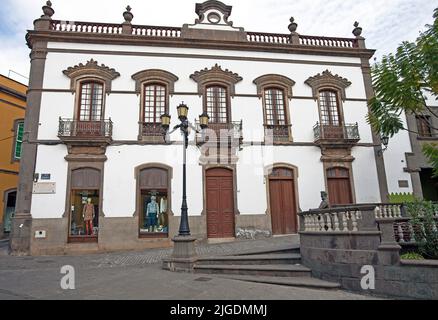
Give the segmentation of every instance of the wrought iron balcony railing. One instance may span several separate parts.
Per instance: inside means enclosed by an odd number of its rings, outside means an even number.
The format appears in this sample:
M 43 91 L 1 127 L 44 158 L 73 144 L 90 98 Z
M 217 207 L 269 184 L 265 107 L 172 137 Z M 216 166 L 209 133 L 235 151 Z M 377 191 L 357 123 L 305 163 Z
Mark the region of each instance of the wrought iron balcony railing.
M 264 125 L 265 129 L 265 137 L 271 137 L 272 135 L 272 141 L 275 142 L 290 142 L 290 129 L 291 125 Z
M 161 125 L 161 123 L 149 123 L 141 122 L 139 123 L 140 127 L 140 132 L 141 136 L 146 137 L 162 137 L 165 132 Z
M 106 120 L 92 121 L 83 121 L 71 119 L 65 119 L 59 118 L 59 124 L 58 137 L 63 138 L 80 138 L 93 140 L 91 139 L 96 138 L 112 138 L 113 123 L 110 119 Z
M 317 122 L 315 126 L 313 127 L 314 137 L 315 142 L 323 140 L 334 141 L 339 141 L 356 142 L 360 140 L 360 137 L 358 127 L 358 123 L 352 124 L 346 124 L 337 126 L 321 124 Z
M 226 123 L 209 123 L 207 129 L 202 130 L 199 123 L 197 120 L 195 121 L 196 129 L 200 132 L 196 134 L 196 143 L 214 142 L 229 141 L 229 137 L 240 142 L 238 143 L 241 144 L 243 139 L 242 131 L 243 125 L 243 121 L 237 121 Z

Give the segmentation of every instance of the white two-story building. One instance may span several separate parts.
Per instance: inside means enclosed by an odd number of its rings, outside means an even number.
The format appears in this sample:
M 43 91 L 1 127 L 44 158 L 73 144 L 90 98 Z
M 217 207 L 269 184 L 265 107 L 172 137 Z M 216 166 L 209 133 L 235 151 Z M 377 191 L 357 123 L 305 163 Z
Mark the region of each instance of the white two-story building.
M 366 122 L 367 102 L 372 96 L 369 60 L 375 51 L 366 48 L 361 28 L 356 24 L 351 38 L 308 36 L 298 33 L 297 23 L 284 21 L 290 32 L 285 35 L 246 31 L 230 22 L 232 7 L 214 0 L 196 4 L 197 21 L 179 27 L 135 26 L 130 8 L 123 14 L 125 22 L 118 24 L 52 20 L 54 12 L 50 3 L 43 8 L 44 15 L 35 21 L 35 29 L 28 32 L 27 39 L 31 52 L 31 69 L 17 210 L 10 245 L 14 251 L 38 254 L 133 249 L 170 245 L 179 225 L 182 189 L 182 162 L 183 142 L 179 130 L 164 137 L 159 116 L 168 113 L 171 117 L 171 128 L 178 123 L 177 106 L 183 103 L 189 107 L 188 118 L 199 131 L 191 130 L 187 152 L 187 193 L 191 233 L 201 239 L 256 237 L 297 233 L 297 212 L 319 207 L 322 191 L 327 191 L 331 205 L 384 202 L 389 192 L 380 139 Z M 201 129 L 197 120 L 204 111 L 209 115 L 209 129 Z M 394 163 L 401 168 L 393 171 L 403 173 L 403 163 Z

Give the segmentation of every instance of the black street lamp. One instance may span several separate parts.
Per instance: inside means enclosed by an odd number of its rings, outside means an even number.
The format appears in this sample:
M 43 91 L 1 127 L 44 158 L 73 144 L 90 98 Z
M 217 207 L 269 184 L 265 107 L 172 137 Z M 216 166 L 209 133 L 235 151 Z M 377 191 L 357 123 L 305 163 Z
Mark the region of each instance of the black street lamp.
M 193 126 L 188 120 L 188 111 L 189 109 L 187 105 L 182 102 L 177 108 L 178 116 L 180 123 L 169 133 L 172 133 L 179 128 L 183 136 L 183 192 L 182 196 L 181 217 L 178 236 L 186 237 L 191 235 L 189 226 L 188 213 L 186 190 L 186 150 L 188 146 L 189 127 L 197 131 Z M 169 129 L 170 123 L 170 115 L 164 114 L 160 117 L 162 127 L 167 135 Z M 209 117 L 205 112 L 199 116 L 200 127 L 204 130 L 208 127 L 208 121 Z
M 384 152 L 387 150 L 389 142 L 389 137 L 387 135 L 381 134 L 380 139 L 383 146 L 383 148 L 378 151 L 378 155 L 381 156 L 383 155 L 383 151 Z

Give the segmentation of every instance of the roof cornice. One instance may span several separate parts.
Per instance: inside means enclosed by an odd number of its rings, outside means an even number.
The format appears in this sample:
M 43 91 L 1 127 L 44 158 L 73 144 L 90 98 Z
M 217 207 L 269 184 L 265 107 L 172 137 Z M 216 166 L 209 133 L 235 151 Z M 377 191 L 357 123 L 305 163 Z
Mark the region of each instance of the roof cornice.
M 288 43 L 272 43 L 236 41 L 225 41 L 219 42 L 215 40 L 203 39 L 192 39 L 172 37 L 150 37 L 122 34 L 89 33 L 56 31 L 28 30 L 26 38 L 29 47 L 32 49 L 33 43 L 41 41 L 46 42 L 90 43 L 96 44 L 146 46 L 171 47 L 209 49 L 231 50 L 265 52 L 295 54 L 307 54 L 312 55 L 335 56 L 365 58 L 370 59 L 374 54 L 376 50 L 363 48 L 335 47 L 303 45 L 296 45 Z

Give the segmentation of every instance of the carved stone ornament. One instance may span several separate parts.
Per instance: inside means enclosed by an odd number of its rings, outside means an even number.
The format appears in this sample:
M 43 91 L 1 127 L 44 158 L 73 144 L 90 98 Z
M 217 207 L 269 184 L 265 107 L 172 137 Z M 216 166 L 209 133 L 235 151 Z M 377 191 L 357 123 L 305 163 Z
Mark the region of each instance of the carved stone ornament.
M 136 81 L 135 90 L 137 94 L 141 94 L 141 88 L 143 83 L 148 82 L 159 82 L 164 83 L 167 87 L 169 95 L 174 93 L 174 84 L 179 78 L 175 75 L 167 71 L 158 69 L 147 69 L 149 70 L 144 70 L 136 73 L 132 75 L 132 79 Z
M 221 2 L 216 0 L 211 0 L 201 3 L 196 3 L 195 11 L 199 18 L 195 22 L 196 24 L 201 23 L 213 23 L 213 24 L 222 22 L 230 26 L 234 23 L 228 21 L 228 19 L 231 14 L 232 10 L 232 6 L 228 6 Z M 211 21 L 208 16 L 209 15 L 205 16 L 206 12 L 211 11 L 211 10 L 219 16 L 219 21 Z
M 235 84 L 243 80 L 244 79 L 237 74 L 227 69 L 224 70 L 217 64 L 210 69 L 206 68 L 200 71 L 196 71 L 194 74 L 190 75 L 191 79 L 198 83 L 198 93 L 200 96 L 204 93 L 206 85 L 210 83 L 216 83 L 224 85 L 228 87 L 230 95 L 233 96 L 235 95 Z
M 73 67 L 70 67 L 62 72 L 71 79 L 71 90 L 76 92 L 76 88 L 78 81 L 84 78 L 98 78 L 105 81 L 106 94 L 111 92 L 111 84 L 113 80 L 120 76 L 120 74 L 112 68 L 110 68 L 104 65 L 99 65 L 97 61 L 92 59 L 85 64 L 85 65 L 81 63 Z
M 257 93 L 259 97 L 262 97 L 264 88 L 273 86 L 274 87 L 280 87 L 284 89 L 289 99 L 291 99 L 293 95 L 292 88 L 296 82 L 285 76 L 276 74 L 267 74 L 256 78 L 253 82 L 257 87 Z
M 337 75 L 338 74 L 334 75 L 328 70 L 321 73 L 309 78 L 304 82 L 312 88 L 312 93 L 315 100 L 318 98 L 318 93 L 320 89 L 327 88 L 337 89 L 340 92 L 342 100 L 345 101 L 346 99 L 346 94 L 345 89 L 351 85 L 351 82 L 346 79 L 341 77 Z

